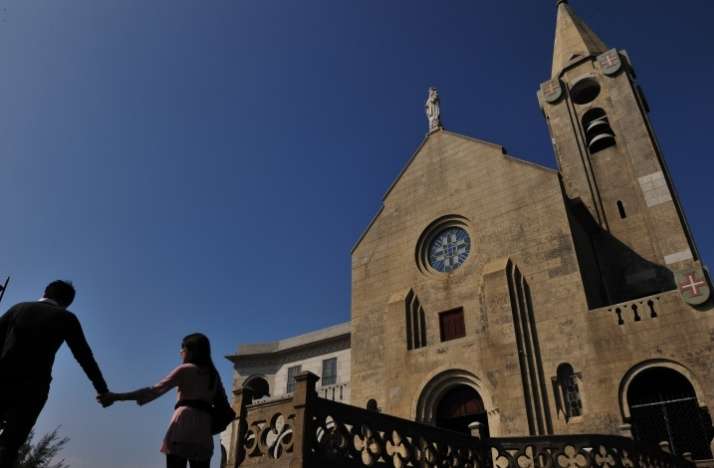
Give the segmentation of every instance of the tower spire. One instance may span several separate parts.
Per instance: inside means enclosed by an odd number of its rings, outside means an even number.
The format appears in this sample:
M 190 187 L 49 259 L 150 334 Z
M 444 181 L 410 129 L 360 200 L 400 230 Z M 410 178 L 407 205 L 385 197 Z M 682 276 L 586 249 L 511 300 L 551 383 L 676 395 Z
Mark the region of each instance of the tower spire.
M 552 69 L 552 77 L 557 77 L 569 62 L 576 57 L 584 57 L 601 54 L 609 49 L 605 44 L 581 19 L 576 16 L 567 0 L 557 0 L 557 17 Z

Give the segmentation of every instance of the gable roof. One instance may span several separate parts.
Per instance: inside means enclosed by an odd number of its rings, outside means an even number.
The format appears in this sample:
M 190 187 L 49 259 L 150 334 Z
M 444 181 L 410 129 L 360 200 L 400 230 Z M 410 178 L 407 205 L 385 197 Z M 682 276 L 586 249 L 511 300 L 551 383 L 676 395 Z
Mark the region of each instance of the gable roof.
M 357 240 L 351 250 L 351 254 L 355 251 L 365 236 L 384 210 L 384 202 L 395 187 L 421 152 L 424 147 L 433 136 L 440 134 L 465 140 L 491 147 L 498 150 L 502 155 L 510 161 L 526 165 L 539 170 L 544 171 L 550 174 L 557 175 L 557 171 L 542 165 L 514 157 L 508 154 L 505 148 L 501 145 L 445 130 L 439 130 L 439 131 L 427 134 L 407 162 L 385 193 L 382 198 L 383 202 L 382 205 Z

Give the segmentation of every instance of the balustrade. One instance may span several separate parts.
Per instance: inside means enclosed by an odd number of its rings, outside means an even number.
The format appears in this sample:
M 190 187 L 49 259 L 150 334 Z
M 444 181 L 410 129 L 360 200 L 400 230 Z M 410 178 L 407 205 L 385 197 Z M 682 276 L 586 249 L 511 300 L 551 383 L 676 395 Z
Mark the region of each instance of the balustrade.
M 691 462 L 662 451 L 657 447 L 648 447 L 629 438 L 611 435 L 564 435 L 560 436 L 525 437 L 517 438 L 494 438 L 489 440 L 493 468 L 582 468 L 589 467 L 608 468 L 690 468 L 694 466 Z
M 608 311 L 614 313 L 618 325 L 624 325 L 630 322 L 639 322 L 645 319 L 656 319 L 659 315 L 658 309 L 663 296 L 668 296 L 673 293 L 663 293 L 656 295 L 647 297 L 610 306 L 605 309 Z M 679 294 L 675 290 L 674 294 Z
M 474 468 L 483 466 L 484 444 L 476 438 L 467 435 L 416 423 L 411 421 L 358 408 L 336 402 L 321 400 L 312 413 L 314 427 L 312 429 L 313 443 L 312 448 L 315 459 L 324 462 L 313 466 L 380 466 L 400 468 L 410 466 L 440 466 Z
M 334 401 L 344 401 L 348 397 L 349 393 L 349 383 L 340 383 L 331 385 L 321 386 L 318 390 L 318 394 L 321 398 Z
M 692 462 L 665 452 L 656 447 L 646 447 L 629 438 L 610 435 L 574 435 L 485 439 L 434 427 L 325 399 L 319 398 L 316 389 L 317 376 L 308 372 L 298 375 L 295 393 L 288 398 L 255 405 L 250 404 L 250 397 L 240 390 L 236 392 L 235 406 L 239 415 L 233 453 L 223 468 L 243 466 L 306 468 L 394 467 L 435 468 L 439 467 L 468 468 L 694 468 Z

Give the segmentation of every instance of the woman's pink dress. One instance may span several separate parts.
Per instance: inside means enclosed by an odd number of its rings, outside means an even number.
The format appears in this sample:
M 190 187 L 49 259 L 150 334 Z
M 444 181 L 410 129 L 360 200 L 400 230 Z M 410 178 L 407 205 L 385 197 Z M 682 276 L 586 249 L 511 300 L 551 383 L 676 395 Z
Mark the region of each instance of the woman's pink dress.
M 211 417 L 208 412 L 194 408 L 183 406 L 175 409 L 161 448 L 161 452 L 192 460 L 209 460 L 213 452 L 213 440 L 211 432 Z M 217 379 L 210 387 L 210 371 L 202 369 L 193 364 L 181 364 L 155 386 L 146 389 L 144 394 L 136 401 L 141 405 L 145 404 L 164 394 L 172 388 L 177 386 L 177 400 L 202 400 L 210 403 L 214 397 L 218 383 Z

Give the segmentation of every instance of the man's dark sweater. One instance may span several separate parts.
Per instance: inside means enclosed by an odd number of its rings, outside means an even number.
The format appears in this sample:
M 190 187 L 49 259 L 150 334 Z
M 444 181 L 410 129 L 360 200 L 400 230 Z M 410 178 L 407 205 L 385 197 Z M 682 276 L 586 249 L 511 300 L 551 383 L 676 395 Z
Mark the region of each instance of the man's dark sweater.
M 107 386 L 83 333 L 80 323 L 74 314 L 49 302 L 22 302 L 9 309 L 0 319 L 0 353 L 4 348 L 9 329 L 13 327 L 14 342 L 0 361 L 0 385 L 13 385 L 48 388 L 52 378 L 51 373 L 55 355 L 62 343 L 66 341 L 75 358 L 91 381 L 98 394 L 108 392 Z

